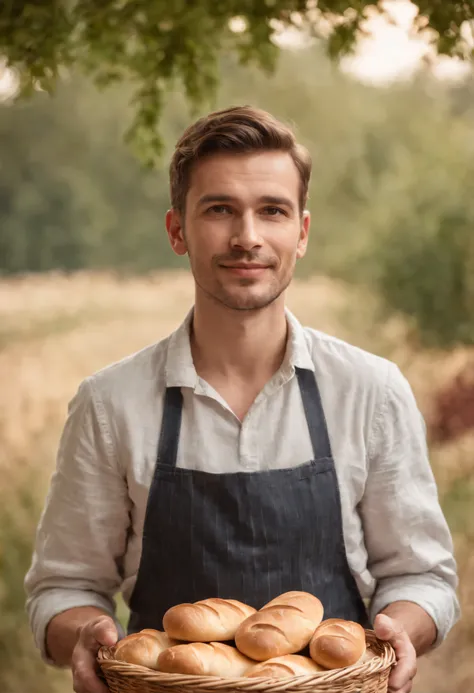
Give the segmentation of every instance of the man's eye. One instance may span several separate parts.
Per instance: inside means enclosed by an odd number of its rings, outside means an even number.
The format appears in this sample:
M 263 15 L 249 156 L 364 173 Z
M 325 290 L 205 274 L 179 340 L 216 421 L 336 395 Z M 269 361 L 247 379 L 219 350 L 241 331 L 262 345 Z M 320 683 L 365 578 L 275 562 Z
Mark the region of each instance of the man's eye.
M 273 216 L 285 215 L 285 211 L 282 209 L 278 207 L 273 206 L 269 206 L 264 208 L 264 212 L 266 215 Z
M 209 213 L 218 214 L 225 214 L 230 213 L 230 208 L 226 205 L 213 205 L 207 210 Z

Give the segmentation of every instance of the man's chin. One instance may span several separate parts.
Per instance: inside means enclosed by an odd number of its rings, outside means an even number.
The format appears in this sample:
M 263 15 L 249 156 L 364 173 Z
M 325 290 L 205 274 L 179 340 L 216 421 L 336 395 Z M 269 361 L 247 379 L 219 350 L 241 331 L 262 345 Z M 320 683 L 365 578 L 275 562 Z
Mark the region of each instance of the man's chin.
M 276 301 L 287 288 L 287 284 L 281 285 L 276 282 L 267 283 L 258 285 L 255 283 L 251 286 L 235 285 L 225 286 L 220 284 L 211 288 L 197 282 L 195 283 L 202 293 L 215 302 L 231 310 L 240 311 L 257 311 L 265 308 Z
M 242 296 L 226 294 L 228 295 L 218 297 L 218 300 L 229 309 L 239 311 L 255 311 L 264 309 L 278 298 L 279 294 L 272 294 L 271 295 L 261 296 Z

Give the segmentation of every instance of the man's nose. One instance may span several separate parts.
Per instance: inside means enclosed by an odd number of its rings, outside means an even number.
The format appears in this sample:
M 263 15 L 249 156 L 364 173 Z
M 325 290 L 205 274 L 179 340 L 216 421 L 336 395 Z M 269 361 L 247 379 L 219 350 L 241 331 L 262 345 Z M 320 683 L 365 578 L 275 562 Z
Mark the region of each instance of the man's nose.
M 233 248 L 240 248 L 246 250 L 250 250 L 256 247 L 262 247 L 262 240 L 258 232 L 258 228 L 253 213 L 249 212 L 240 216 L 236 219 L 233 226 L 233 234 L 231 240 L 231 244 Z

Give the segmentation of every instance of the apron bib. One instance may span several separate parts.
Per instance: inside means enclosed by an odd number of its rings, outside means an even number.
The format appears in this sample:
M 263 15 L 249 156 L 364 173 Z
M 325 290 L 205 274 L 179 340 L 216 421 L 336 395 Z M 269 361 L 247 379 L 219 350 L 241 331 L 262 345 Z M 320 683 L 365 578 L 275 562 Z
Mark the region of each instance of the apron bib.
M 343 534 L 339 487 L 318 385 L 312 371 L 297 368 L 296 372 L 313 449 L 313 459 L 300 466 L 267 471 L 217 474 L 176 467 L 182 409 L 182 395 L 179 387 L 167 388 L 156 465 L 149 493 L 144 525 L 142 552 L 136 583 L 130 602 L 129 634 L 145 628 L 162 629 L 162 618 L 167 609 L 177 604 L 215 597 L 237 599 L 258 609 L 270 600 L 287 591 L 298 590 L 310 592 L 322 600 L 325 618 L 345 618 L 369 627 L 367 612 L 347 562 Z

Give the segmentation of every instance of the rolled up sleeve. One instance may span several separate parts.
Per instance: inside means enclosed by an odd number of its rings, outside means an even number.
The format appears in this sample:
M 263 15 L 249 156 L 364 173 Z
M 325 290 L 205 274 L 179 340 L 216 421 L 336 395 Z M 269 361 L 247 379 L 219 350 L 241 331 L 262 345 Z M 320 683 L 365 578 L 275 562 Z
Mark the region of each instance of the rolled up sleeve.
M 368 569 L 378 583 L 370 605 L 371 620 L 390 603 L 403 600 L 416 603 L 430 615 L 437 628 L 436 646 L 442 642 L 459 617 L 460 611 L 456 592 L 458 581 L 451 534 L 439 502 L 437 488 L 429 460 L 424 422 L 409 384 L 396 365 L 390 364 L 386 389 L 381 407 L 375 418 L 369 454 L 369 468 L 365 494 L 360 508 L 368 557 Z
M 115 618 L 114 596 L 122 583 L 120 567 L 126 546 L 130 510 L 126 482 L 117 464 L 103 406 L 91 379 L 86 379 L 81 385 L 69 405 L 67 420 L 61 437 L 55 470 L 38 527 L 31 566 L 25 578 L 27 613 L 36 644 L 45 660 L 50 664 L 45 645 L 46 626 L 55 615 L 75 607 L 97 606 Z

